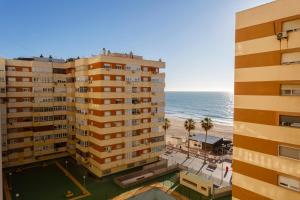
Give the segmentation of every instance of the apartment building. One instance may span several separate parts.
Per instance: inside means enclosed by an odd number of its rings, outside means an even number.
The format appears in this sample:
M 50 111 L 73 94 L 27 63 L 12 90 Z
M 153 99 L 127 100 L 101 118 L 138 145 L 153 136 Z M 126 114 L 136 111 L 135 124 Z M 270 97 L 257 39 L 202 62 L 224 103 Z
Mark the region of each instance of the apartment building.
M 234 124 L 233 177 L 233 199 L 247 199 L 263 200 L 270 199 L 291 200 L 300 199 L 300 72 L 300 2 L 296 0 L 278 0 L 258 7 L 242 11 L 236 14 L 236 37 L 235 70 Z
M 159 70 L 165 66 L 164 62 L 146 60 L 142 57 L 131 54 L 118 54 L 104 51 L 102 54 L 88 58 L 62 60 L 58 59 L 38 57 L 29 58 L 5 59 L 0 60 L 1 117 L 2 149 L 3 167 L 10 167 L 72 155 L 82 164 L 97 176 L 102 176 L 137 166 L 156 161 L 159 155 L 165 148 L 165 135 L 160 129 L 164 116 L 164 74 Z

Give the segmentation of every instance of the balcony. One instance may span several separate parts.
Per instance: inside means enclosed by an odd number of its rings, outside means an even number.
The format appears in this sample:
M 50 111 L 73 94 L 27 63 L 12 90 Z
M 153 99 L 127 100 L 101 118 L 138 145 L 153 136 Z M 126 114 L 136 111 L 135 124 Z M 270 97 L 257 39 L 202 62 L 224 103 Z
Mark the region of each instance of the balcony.
M 279 124 L 282 126 L 286 126 L 296 128 L 300 128 L 300 116 L 292 116 L 280 115 L 279 118 Z
M 33 142 L 31 141 L 27 142 L 22 142 L 18 143 L 8 144 L 8 149 L 14 149 L 28 147 L 33 146 Z

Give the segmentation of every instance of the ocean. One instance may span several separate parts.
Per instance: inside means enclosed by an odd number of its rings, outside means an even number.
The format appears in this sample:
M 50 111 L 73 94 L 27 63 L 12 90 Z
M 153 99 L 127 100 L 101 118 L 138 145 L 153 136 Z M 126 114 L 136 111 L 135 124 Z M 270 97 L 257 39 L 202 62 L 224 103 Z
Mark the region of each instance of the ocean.
M 186 118 L 201 119 L 205 117 L 210 117 L 214 122 L 231 125 L 233 124 L 233 93 L 229 92 L 166 92 L 166 116 L 172 116 L 182 118 Z

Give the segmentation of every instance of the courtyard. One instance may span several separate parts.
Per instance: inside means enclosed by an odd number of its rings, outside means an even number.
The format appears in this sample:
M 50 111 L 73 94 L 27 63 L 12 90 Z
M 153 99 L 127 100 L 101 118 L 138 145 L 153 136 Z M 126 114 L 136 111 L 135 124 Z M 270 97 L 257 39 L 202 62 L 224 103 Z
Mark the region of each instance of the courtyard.
M 96 177 L 91 174 L 82 166 L 78 165 L 74 159 L 70 158 L 62 158 L 64 159 L 54 160 L 42 163 L 38 163 L 34 166 L 26 166 L 22 168 L 13 168 L 6 172 L 6 181 L 9 188 L 11 199 L 33 200 L 37 200 L 41 199 L 46 200 L 63 200 L 67 199 L 102 200 L 113 199 L 111 200 L 132 199 L 138 199 L 149 196 L 154 191 L 158 188 L 168 194 L 171 199 L 192 199 L 198 200 L 207 199 L 199 194 L 179 184 L 177 180 L 178 174 L 174 173 L 169 174 L 130 188 L 124 189 L 115 184 L 113 180 L 115 176 L 120 176 L 137 170 L 138 168 L 131 169 L 120 173 L 100 178 Z M 65 196 L 67 191 L 71 191 L 73 195 L 70 199 Z M 221 198 L 218 200 L 227 200 L 231 199 L 231 195 L 230 197 Z

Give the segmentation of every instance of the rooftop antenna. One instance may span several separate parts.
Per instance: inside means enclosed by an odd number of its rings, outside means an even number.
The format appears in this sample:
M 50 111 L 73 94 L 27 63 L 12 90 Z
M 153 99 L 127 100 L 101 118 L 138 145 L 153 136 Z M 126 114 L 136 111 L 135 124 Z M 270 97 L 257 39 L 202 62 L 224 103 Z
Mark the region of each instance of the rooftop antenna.
M 107 53 L 109 56 L 111 53 L 109 49 Z
M 104 47 L 102 50 L 102 54 L 105 55 L 106 55 L 106 49 Z
M 130 58 L 133 58 L 133 52 L 131 50 L 129 54 Z
M 40 57 L 41 58 L 45 57 L 41 54 Z

